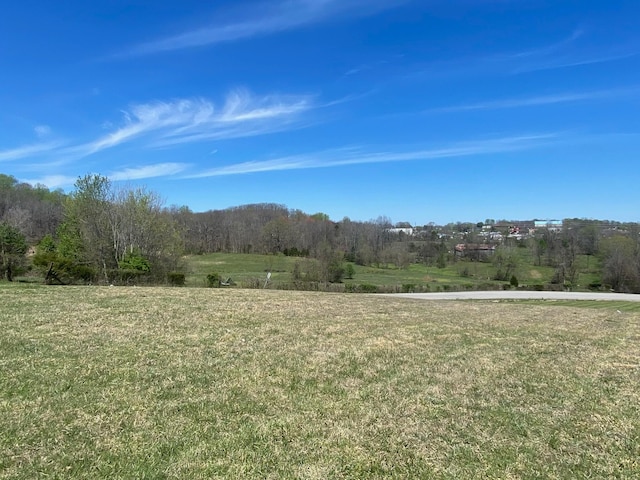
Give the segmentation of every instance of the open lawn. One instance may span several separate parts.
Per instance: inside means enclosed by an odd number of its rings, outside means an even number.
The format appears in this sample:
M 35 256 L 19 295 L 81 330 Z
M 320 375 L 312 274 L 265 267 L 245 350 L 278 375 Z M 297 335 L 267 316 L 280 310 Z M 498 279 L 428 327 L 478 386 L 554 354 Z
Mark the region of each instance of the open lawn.
M 354 278 L 344 278 L 344 284 L 369 284 L 381 287 L 394 287 L 401 289 L 403 285 L 413 285 L 418 291 L 439 291 L 449 289 L 475 289 L 500 288 L 507 282 L 494 280 L 496 269 L 492 262 L 481 262 L 460 259 L 454 263 L 447 264 L 445 268 L 420 264 L 412 264 L 405 268 L 398 268 L 390 264 L 382 267 L 354 265 L 355 273 Z M 237 254 L 215 253 L 203 255 L 192 255 L 185 257 L 186 285 L 196 287 L 206 286 L 206 276 L 211 273 L 219 273 L 223 279 L 231 278 L 240 285 L 262 285 L 266 278 L 267 272 L 272 272 L 271 283 L 272 288 L 292 283 L 291 273 L 297 261 L 303 266 L 312 260 L 281 255 Z M 553 267 L 532 265 L 529 249 L 518 248 L 519 264 L 515 273 L 521 285 L 544 285 L 551 281 L 554 271 Z M 579 255 L 578 261 L 580 266 L 576 290 L 587 290 L 588 284 L 599 279 L 599 264 L 597 259 Z
M 591 302 L 558 305 L 514 302 L 433 302 L 365 295 L 266 290 L 110 287 L 55 287 L 0 284 L 0 478 L 188 478 L 309 478 L 636 478 L 640 468 L 640 310 Z

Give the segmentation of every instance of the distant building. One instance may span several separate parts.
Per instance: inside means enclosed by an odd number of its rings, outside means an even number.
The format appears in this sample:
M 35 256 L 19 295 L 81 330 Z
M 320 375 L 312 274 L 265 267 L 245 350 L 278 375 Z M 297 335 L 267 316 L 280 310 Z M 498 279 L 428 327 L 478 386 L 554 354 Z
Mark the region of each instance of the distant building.
M 483 231 L 477 235 L 484 238 L 495 242 L 502 242 L 504 238 L 504 236 L 501 232 L 495 231 Z
M 408 236 L 413 236 L 414 234 L 414 228 L 390 228 L 387 230 L 389 233 L 398 234 L 404 234 Z
M 474 244 L 466 244 L 463 243 L 455 245 L 454 252 L 456 256 L 465 256 L 473 258 L 478 258 L 492 255 L 495 253 L 496 247 L 495 245 L 472 243 Z
M 534 225 L 536 230 L 542 229 L 546 229 L 552 231 L 558 231 L 562 230 L 563 224 L 562 220 L 535 220 Z
M 534 228 L 535 221 L 523 220 L 510 220 L 508 221 L 501 221 L 495 224 L 494 228 L 501 231 L 507 235 L 523 235 L 527 233 Z

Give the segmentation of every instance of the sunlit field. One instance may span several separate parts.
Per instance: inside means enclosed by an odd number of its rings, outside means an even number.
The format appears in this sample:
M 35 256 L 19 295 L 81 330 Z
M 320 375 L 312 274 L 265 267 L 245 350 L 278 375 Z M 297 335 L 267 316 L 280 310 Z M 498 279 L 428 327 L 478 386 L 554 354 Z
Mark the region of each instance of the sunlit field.
M 404 268 L 399 268 L 393 265 L 367 266 L 354 265 L 354 274 L 352 278 L 343 278 L 343 284 L 333 285 L 336 290 L 344 290 L 347 285 L 371 284 L 381 288 L 402 290 L 402 285 L 411 285 L 420 291 L 440 291 L 450 289 L 458 290 L 503 288 L 506 282 L 494 280 L 496 267 L 490 262 L 480 262 L 460 259 L 453 263 L 448 264 L 443 268 L 416 263 L 411 264 Z M 209 273 L 217 273 L 224 279 L 230 278 L 242 286 L 263 285 L 268 271 L 272 273 L 270 288 L 282 288 L 292 282 L 291 273 L 298 262 L 304 267 L 309 259 L 279 255 L 237 254 L 216 253 L 204 255 L 191 255 L 185 258 L 186 286 L 203 287 L 207 285 L 206 278 Z M 550 283 L 554 273 L 554 267 L 534 265 L 528 250 L 520 248 L 515 251 L 519 254 L 519 264 L 516 273 L 521 285 L 533 289 L 537 284 L 541 287 Z M 579 270 L 575 290 L 587 290 L 590 283 L 599 280 L 601 272 L 598 258 L 589 258 L 583 255 L 578 258 Z
M 359 478 L 635 478 L 640 470 L 640 310 L 602 302 L 544 303 L 419 301 L 369 295 L 238 289 L 108 287 L 62 287 L 0 284 L 0 478 L 200 478 L 312 479 Z

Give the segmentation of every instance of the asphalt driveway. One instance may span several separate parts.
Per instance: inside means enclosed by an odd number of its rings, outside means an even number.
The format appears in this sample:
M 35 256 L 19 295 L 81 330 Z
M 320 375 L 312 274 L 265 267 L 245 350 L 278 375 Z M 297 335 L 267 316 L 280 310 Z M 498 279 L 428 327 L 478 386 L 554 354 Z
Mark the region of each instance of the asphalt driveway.
M 535 299 L 544 300 L 590 300 L 613 301 L 627 301 L 640 302 L 640 294 L 605 293 L 603 292 L 563 292 L 541 291 L 480 291 L 458 292 L 416 293 L 382 294 L 384 295 L 424 300 L 506 300 L 504 299 L 523 300 Z

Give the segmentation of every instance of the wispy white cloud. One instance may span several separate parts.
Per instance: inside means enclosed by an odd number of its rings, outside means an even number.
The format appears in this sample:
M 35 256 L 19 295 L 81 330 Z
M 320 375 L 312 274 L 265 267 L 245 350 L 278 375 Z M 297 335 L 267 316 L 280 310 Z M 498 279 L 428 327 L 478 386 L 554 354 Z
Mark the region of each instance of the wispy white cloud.
M 501 52 L 488 54 L 484 53 L 451 59 L 437 60 L 417 66 L 413 66 L 411 71 L 405 74 L 403 78 L 412 79 L 438 79 L 454 77 L 509 75 L 517 75 L 539 71 L 561 69 L 621 61 L 640 56 L 640 48 L 636 45 L 631 44 L 623 45 L 606 44 L 602 42 L 596 47 L 581 41 L 588 36 L 588 32 L 577 30 L 566 38 L 527 49 L 509 51 L 507 47 Z
M 543 106 L 548 105 L 594 100 L 607 99 L 632 96 L 640 94 L 640 87 L 633 87 L 631 88 L 624 88 L 583 92 L 565 93 L 495 100 L 482 102 L 428 109 L 423 113 L 448 113 L 479 110 L 488 110 Z
M 352 165 L 413 161 L 424 161 L 436 159 L 496 154 L 535 148 L 549 143 L 557 139 L 558 135 L 554 133 L 514 136 L 492 139 L 459 143 L 436 148 L 407 151 L 368 151 L 362 148 L 345 148 L 329 150 L 308 154 L 289 156 L 259 161 L 252 161 L 218 167 L 185 177 L 189 178 L 197 178 L 255 173 L 262 172 L 337 167 Z
M 580 29 L 576 29 L 569 36 L 554 43 L 549 44 L 526 50 L 504 55 L 508 58 L 525 58 L 545 56 L 562 50 L 571 45 L 584 35 L 584 31 Z
M 368 15 L 403 4 L 410 0 L 280 0 L 276 2 L 264 2 L 260 4 L 250 4 L 250 10 L 242 19 L 225 23 L 215 23 L 173 36 L 152 41 L 135 46 L 127 51 L 123 55 L 142 55 L 224 43 L 268 35 L 338 18 Z
M 342 79 L 345 79 L 349 77 L 358 76 L 367 72 L 371 74 L 380 74 L 382 70 L 396 68 L 405 58 L 407 54 L 401 53 L 395 53 L 397 54 L 387 55 L 383 58 L 365 63 L 356 64 L 342 74 Z
M 128 111 L 123 111 L 124 125 L 102 137 L 89 143 L 79 146 L 79 150 L 88 155 L 106 149 L 111 148 L 150 133 L 182 128 L 187 125 L 198 124 L 200 118 L 209 116 L 213 114 L 213 105 L 209 102 L 201 99 L 193 100 L 187 100 L 183 99 L 169 102 L 158 102 L 134 105 Z
M 302 113 L 313 108 L 313 97 L 306 95 L 272 95 L 257 97 L 244 90 L 235 90 L 228 95 L 224 104 L 218 111 L 211 101 L 203 99 L 183 99 L 166 102 L 157 102 L 134 105 L 123 113 L 123 125 L 100 138 L 68 149 L 68 154 L 82 157 L 129 142 L 140 139 L 145 139 L 148 146 L 163 146 L 214 139 L 233 138 L 258 135 L 281 130 L 289 127 L 297 121 Z
M 41 178 L 27 179 L 28 183 L 42 183 L 54 188 L 72 186 L 76 178 L 58 174 L 80 160 L 106 150 L 128 146 L 143 150 L 167 147 L 180 144 L 255 136 L 302 127 L 311 121 L 302 114 L 312 109 L 325 107 L 314 102 L 314 97 L 307 95 L 274 95 L 256 96 L 245 90 L 240 89 L 230 92 L 219 108 L 210 101 L 202 98 L 161 101 L 133 105 L 122 112 L 121 122 L 108 122 L 105 127 L 110 132 L 93 140 L 83 142 L 63 141 L 40 142 L 0 151 L 0 162 L 29 160 L 21 165 L 23 171 L 37 171 L 42 174 Z M 115 180 L 134 180 L 179 174 L 188 168 L 188 164 L 169 162 L 151 165 L 131 166 L 114 171 L 107 176 Z M 43 136 L 52 137 L 51 128 L 47 126 L 38 129 Z M 48 175 L 42 172 L 57 172 Z
M 616 46 L 601 46 L 596 49 L 580 45 L 580 41 L 588 33 L 581 29 L 573 30 L 571 35 L 557 42 L 531 49 L 509 54 L 495 56 L 493 60 L 507 62 L 513 69 L 511 73 L 518 74 L 536 71 L 560 69 L 592 64 L 607 63 L 637 56 L 639 52 L 635 48 Z
M 611 62 L 623 60 L 635 57 L 639 55 L 640 51 L 621 51 L 618 53 L 613 52 L 593 53 L 583 53 L 560 56 L 556 58 L 551 58 L 545 61 L 534 62 L 520 66 L 514 69 L 513 73 L 518 74 L 537 71 L 559 69 Z
M 0 150 L 0 162 L 5 161 L 13 161 L 49 153 L 54 151 L 61 146 L 61 142 L 46 142 L 44 143 L 37 143 L 4 150 Z
M 44 138 L 48 137 L 52 134 L 52 130 L 50 126 L 46 125 L 36 125 L 38 126 L 34 127 L 34 133 L 35 131 L 37 137 L 40 138 Z
M 229 95 L 218 119 L 214 119 L 215 122 L 226 123 L 237 123 L 247 121 L 271 119 L 277 117 L 293 115 L 307 109 L 311 106 L 311 100 L 309 96 L 296 97 L 288 96 L 290 97 L 267 96 L 260 99 L 255 99 L 245 91 L 240 90 L 236 90 Z
M 45 185 L 50 189 L 54 189 L 68 187 L 72 186 L 76 181 L 78 177 L 77 176 L 61 175 L 46 175 L 36 178 L 27 178 L 22 180 L 28 184 L 35 185 Z
M 158 164 L 147 165 L 139 167 L 125 168 L 104 174 L 112 181 L 121 181 L 136 180 L 173 175 L 179 174 L 190 166 L 184 163 L 160 163 Z M 77 176 L 55 174 L 51 175 L 46 175 L 36 178 L 30 178 L 24 179 L 25 182 L 34 185 L 38 184 L 45 185 L 49 188 L 67 188 L 73 186 L 78 178 Z
M 180 163 L 162 163 L 158 164 L 150 165 L 132 168 L 127 168 L 107 175 L 112 181 L 134 180 L 166 176 L 178 174 L 188 168 L 188 164 Z

